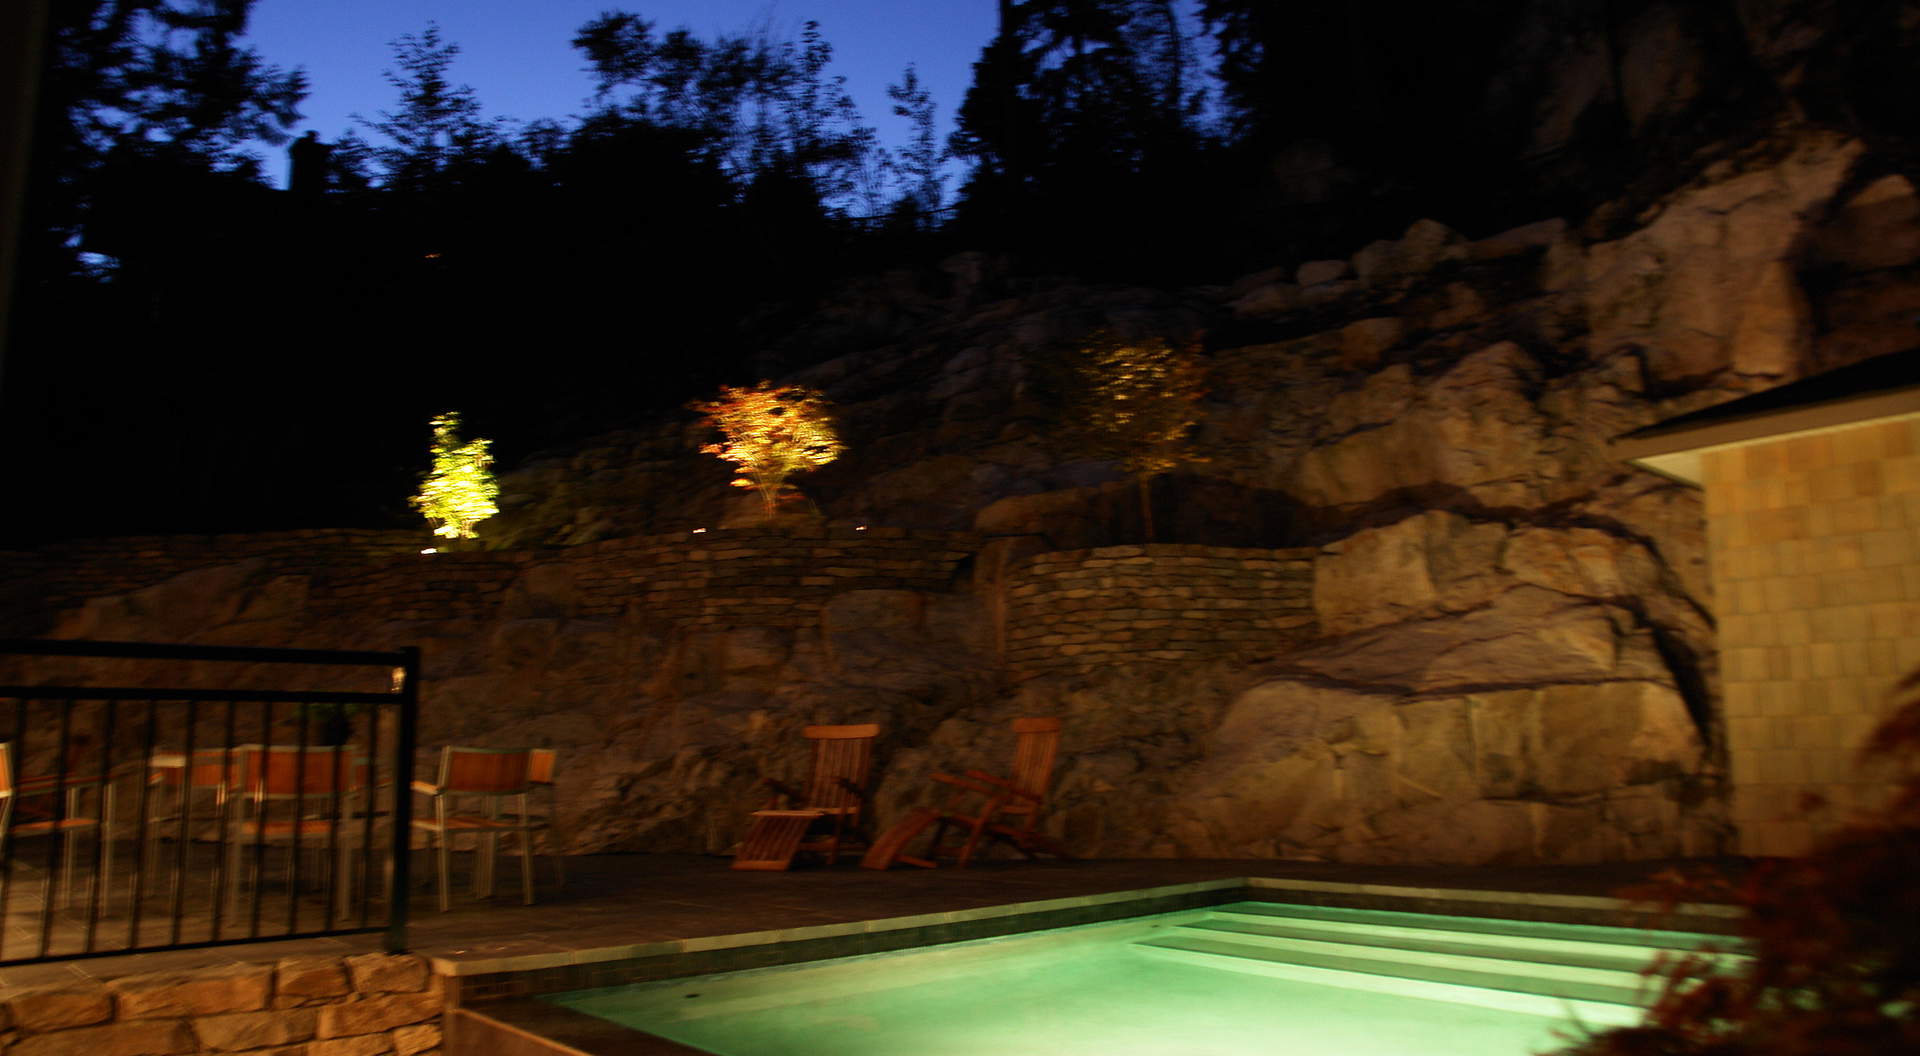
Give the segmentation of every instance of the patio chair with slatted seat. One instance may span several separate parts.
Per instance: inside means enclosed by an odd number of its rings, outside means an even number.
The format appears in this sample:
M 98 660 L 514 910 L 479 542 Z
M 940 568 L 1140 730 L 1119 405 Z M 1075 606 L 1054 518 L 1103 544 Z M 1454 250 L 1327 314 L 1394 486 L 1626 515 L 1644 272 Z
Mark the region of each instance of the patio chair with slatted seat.
M 77 835 L 92 832 L 98 840 L 102 876 L 111 876 L 113 842 L 110 835 L 115 803 L 113 782 L 96 773 L 75 772 L 49 776 L 17 778 L 14 743 L 0 741 L 0 860 L 9 860 L 9 843 L 18 839 L 46 837 L 62 841 L 57 850 L 49 850 L 48 892 L 55 895 L 54 905 L 63 907 L 71 901 L 72 885 L 79 866 Z M 97 811 L 89 813 L 83 809 L 83 793 L 98 790 Z M 99 877 L 89 878 L 90 900 L 97 888 Z M 58 873 L 58 888 L 51 888 Z
M 248 885 L 254 889 L 256 904 L 268 846 L 286 846 L 289 884 L 298 887 L 301 850 L 320 852 L 338 911 L 344 913 L 351 894 L 352 855 L 361 848 L 367 826 L 365 810 L 371 770 L 369 759 L 350 747 L 283 745 L 244 745 L 226 751 L 237 780 L 238 809 L 230 810 L 226 834 L 227 874 L 236 908 Z
M 414 781 L 412 791 L 430 797 L 429 810 L 416 812 L 412 822 L 413 829 L 427 834 L 429 846 L 437 853 L 439 903 L 442 911 L 450 910 L 451 838 L 467 833 L 476 836 L 481 846 L 476 851 L 474 882 L 476 897 L 491 896 L 497 837 L 505 835 L 517 836 L 522 863 L 522 903 L 532 905 L 534 898 L 532 834 L 549 823 L 529 811 L 528 796 L 536 784 L 532 779 L 534 764 L 532 750 L 448 746 L 443 748 L 437 782 Z

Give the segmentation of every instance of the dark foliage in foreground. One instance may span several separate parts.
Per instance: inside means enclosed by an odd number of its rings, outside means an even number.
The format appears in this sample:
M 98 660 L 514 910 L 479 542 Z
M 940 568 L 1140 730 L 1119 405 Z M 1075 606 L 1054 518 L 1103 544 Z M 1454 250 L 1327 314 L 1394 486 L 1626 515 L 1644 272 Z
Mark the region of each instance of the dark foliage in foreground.
M 1662 894 L 1673 901 L 1730 896 L 1747 911 L 1744 933 L 1755 959 L 1741 970 L 1718 969 L 1698 959 L 1683 959 L 1666 970 L 1661 998 L 1641 1026 L 1601 1031 L 1568 1050 L 1562 1056 L 1876 1056 L 1920 1052 L 1920 883 L 1920 737 L 1920 675 L 1918 671 L 1900 685 L 1911 697 L 1879 727 L 1863 751 L 1863 763 L 1897 768 L 1897 793 L 1882 810 L 1828 836 L 1804 857 L 1764 863 L 1741 883 L 1718 877 L 1673 878 Z

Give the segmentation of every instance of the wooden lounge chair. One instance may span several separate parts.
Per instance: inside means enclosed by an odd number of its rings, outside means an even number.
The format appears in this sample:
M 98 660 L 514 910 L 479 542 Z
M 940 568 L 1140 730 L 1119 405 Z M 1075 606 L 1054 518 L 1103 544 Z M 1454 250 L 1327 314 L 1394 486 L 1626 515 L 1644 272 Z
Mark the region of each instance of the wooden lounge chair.
M 1018 718 L 1011 725 L 1017 739 L 1012 772 L 1004 777 L 973 769 L 961 777 L 937 772 L 930 777 L 954 790 L 943 807 L 914 810 L 877 839 L 861 862 L 867 868 L 886 869 L 896 861 L 925 868 L 934 868 L 942 858 L 951 858 L 959 868 L 968 865 L 988 841 L 1005 843 L 1029 859 L 1040 853 L 1071 858 L 1061 844 L 1038 831 L 1059 743 L 1061 721 L 1056 718 Z M 923 856 L 905 853 L 906 847 L 930 827 L 934 833 Z
M 814 744 L 809 778 L 801 790 L 768 778 L 762 782 L 774 792 L 765 809 L 755 811 L 749 829 L 736 852 L 732 868 L 746 870 L 788 870 L 795 855 L 802 852 L 821 854 L 829 865 L 836 862 L 843 845 L 859 841 L 874 740 L 880 730 L 877 724 L 805 726 L 802 734 Z

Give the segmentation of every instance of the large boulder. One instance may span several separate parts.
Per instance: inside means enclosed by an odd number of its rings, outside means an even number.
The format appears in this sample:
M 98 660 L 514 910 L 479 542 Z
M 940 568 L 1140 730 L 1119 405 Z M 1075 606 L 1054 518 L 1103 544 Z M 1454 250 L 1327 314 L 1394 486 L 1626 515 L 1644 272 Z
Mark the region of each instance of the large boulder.
M 1656 207 L 1648 221 L 1627 237 L 1588 246 L 1587 314 L 1593 350 L 1602 354 L 1628 345 L 1641 351 L 1651 377 L 1665 384 L 1693 382 L 1727 369 L 1750 375 L 1792 377 L 1809 352 L 1814 328 L 1796 274 L 1806 232 L 1845 181 L 1864 149 L 1860 143 L 1837 136 L 1808 135 L 1796 141 L 1790 155 L 1777 160 L 1728 162 L 1720 177 L 1680 191 Z

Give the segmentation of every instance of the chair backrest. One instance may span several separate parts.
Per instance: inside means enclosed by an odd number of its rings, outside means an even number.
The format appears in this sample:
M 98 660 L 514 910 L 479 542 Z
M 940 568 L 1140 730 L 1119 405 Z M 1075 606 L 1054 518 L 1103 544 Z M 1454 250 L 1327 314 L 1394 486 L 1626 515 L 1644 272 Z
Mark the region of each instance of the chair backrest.
M 532 785 L 550 786 L 554 784 L 557 759 L 556 750 L 549 748 L 537 748 L 529 750 L 527 781 Z
M 220 789 L 240 783 L 235 779 L 242 771 L 242 758 L 241 749 L 199 748 L 179 766 L 165 766 L 149 765 L 147 773 L 149 784 L 178 786 L 183 783 L 194 789 Z
M 800 806 L 838 809 L 860 806 L 861 798 L 855 790 L 865 790 L 871 766 L 873 742 L 879 731 L 878 724 L 806 726 L 802 735 L 813 742 L 812 769 L 804 790 L 805 802 Z
M 353 749 L 345 747 L 266 745 L 246 745 L 232 750 L 245 794 L 255 799 L 282 799 L 321 797 L 364 789 L 368 784 L 370 764 L 366 757 L 351 754 Z M 217 758 L 213 763 L 217 771 Z
M 529 790 L 532 751 L 525 749 L 502 749 L 454 746 L 445 746 L 443 750 L 438 784 L 443 794 L 493 796 L 523 795 Z
M 1013 768 L 1008 778 L 1018 790 L 1044 798 L 1056 759 L 1062 723 L 1059 718 L 1017 718 L 1012 721 L 1011 726 L 1017 738 Z

